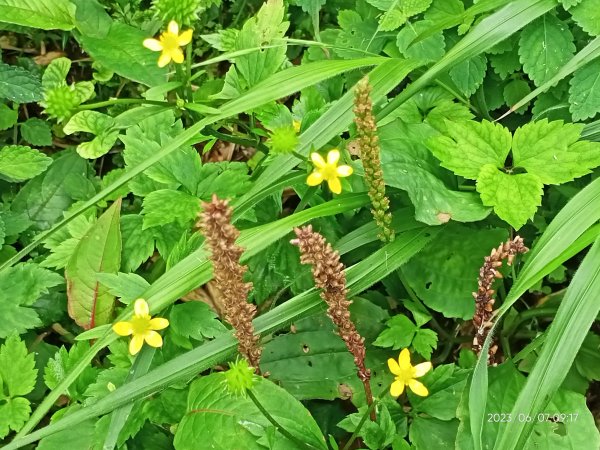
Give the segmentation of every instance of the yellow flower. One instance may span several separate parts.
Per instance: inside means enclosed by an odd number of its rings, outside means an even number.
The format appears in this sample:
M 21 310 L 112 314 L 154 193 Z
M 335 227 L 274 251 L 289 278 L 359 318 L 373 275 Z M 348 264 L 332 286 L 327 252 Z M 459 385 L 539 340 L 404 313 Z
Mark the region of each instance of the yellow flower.
M 319 153 L 311 153 L 311 159 L 315 167 L 314 171 L 307 177 L 307 184 L 310 186 L 316 186 L 320 184 L 324 181 L 327 181 L 329 188 L 333 193 L 337 194 L 341 193 L 341 183 L 339 178 L 350 176 L 353 172 L 352 166 L 344 165 L 338 166 L 338 162 L 340 157 L 340 153 L 336 148 L 327 153 L 327 163 Z
M 293 126 L 294 130 L 296 133 L 300 133 L 301 129 L 301 121 L 297 120 L 293 120 Z
M 184 60 L 184 54 L 180 47 L 191 43 L 193 30 L 191 29 L 185 31 L 179 34 L 179 26 L 175 21 L 171 21 L 168 25 L 168 29 L 160 35 L 159 39 L 145 39 L 143 42 L 143 46 L 153 51 L 160 51 L 162 52 L 158 60 L 158 66 L 162 68 L 165 66 L 172 60 L 176 63 L 181 64 Z
M 410 359 L 410 354 L 409 350 L 405 348 L 401 352 L 397 361 L 391 358 L 387 360 L 389 369 L 395 376 L 395 381 L 391 384 L 390 392 L 393 397 L 397 397 L 403 393 L 405 386 L 408 386 L 416 395 L 423 396 L 427 396 L 429 392 L 423 384 L 415 379 L 427 373 L 432 367 L 431 362 L 425 362 L 412 366 Z
M 142 298 L 135 300 L 134 307 L 134 315 L 130 322 L 118 322 L 113 325 L 113 331 L 121 336 L 126 336 L 133 335 L 129 345 L 129 352 L 133 355 L 137 354 L 141 349 L 144 342 L 153 347 L 161 347 L 163 342 L 161 335 L 154 330 L 161 330 L 165 328 L 169 325 L 169 321 L 164 318 L 151 318 L 147 302 Z

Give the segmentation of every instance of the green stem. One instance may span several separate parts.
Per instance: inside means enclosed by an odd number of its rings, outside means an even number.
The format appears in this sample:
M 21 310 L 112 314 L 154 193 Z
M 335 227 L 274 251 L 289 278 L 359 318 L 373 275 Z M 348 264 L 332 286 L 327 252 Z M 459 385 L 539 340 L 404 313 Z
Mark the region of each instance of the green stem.
M 361 429 L 364 424 L 371 413 L 374 409 L 377 402 L 375 399 L 367 409 L 363 415 L 355 430 L 345 445 L 342 450 L 349 450 L 351 446 L 358 437 Z
M 91 110 L 119 104 L 146 104 L 170 107 L 175 106 L 169 102 L 156 101 L 141 99 L 112 99 L 105 101 L 82 105 L 79 106 L 78 111 Z
M 249 397 L 254 403 L 259 410 L 276 429 L 284 436 L 291 441 L 297 444 L 302 448 L 314 449 L 314 447 L 300 440 L 293 435 L 282 426 L 276 420 L 264 407 L 260 402 L 251 389 L 246 391 Z
M 185 87 L 187 96 L 186 100 L 189 102 L 193 101 L 193 94 L 191 85 L 192 75 L 191 63 L 192 59 L 192 45 L 188 45 L 186 48 L 186 66 Z

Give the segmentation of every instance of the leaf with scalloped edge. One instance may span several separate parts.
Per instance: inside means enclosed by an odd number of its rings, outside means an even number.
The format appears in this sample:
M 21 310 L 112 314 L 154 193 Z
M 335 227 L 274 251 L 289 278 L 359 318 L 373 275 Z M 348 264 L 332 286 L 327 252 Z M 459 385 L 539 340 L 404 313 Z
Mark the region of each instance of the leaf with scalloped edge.
M 600 35 L 600 0 L 584 0 L 569 9 L 573 20 L 586 32 L 592 36 L 596 36 Z
M 107 153 L 112 148 L 116 141 L 120 130 L 115 128 L 115 122 L 113 118 L 105 114 L 95 111 L 80 111 L 71 117 L 62 130 L 67 134 L 71 134 L 79 132 L 91 133 L 97 135 L 90 141 L 80 143 L 77 147 L 78 154 L 84 158 L 93 159 L 97 158 Z
M 453 66 L 449 73 L 450 76 L 456 85 L 464 95 L 471 96 L 479 87 L 482 84 L 485 77 L 487 65 L 487 60 L 485 56 L 481 55 L 478 55 L 461 62 Z
M 600 60 L 596 60 L 587 64 L 576 71 L 570 81 L 569 98 L 570 107 L 569 109 L 575 121 L 581 121 L 586 119 L 595 117 L 600 111 Z
M 23 181 L 35 177 L 45 171 L 47 167 L 51 165 L 53 160 L 41 152 L 28 146 L 12 145 L 0 148 L 0 177 L 14 182 Z
M 500 170 L 491 163 L 482 167 L 477 180 L 476 188 L 481 195 L 481 199 L 484 205 L 494 207 L 494 211 L 500 218 L 508 223 L 517 230 L 521 228 L 533 216 L 540 205 L 543 192 L 543 184 L 537 176 L 529 173 L 510 175 Z

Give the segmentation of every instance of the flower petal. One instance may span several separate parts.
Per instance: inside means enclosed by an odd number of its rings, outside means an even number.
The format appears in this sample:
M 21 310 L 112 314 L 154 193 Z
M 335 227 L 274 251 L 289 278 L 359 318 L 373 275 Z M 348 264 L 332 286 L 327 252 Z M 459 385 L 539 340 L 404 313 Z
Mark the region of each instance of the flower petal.
M 340 157 L 340 153 L 337 149 L 333 149 L 328 152 L 327 157 L 327 163 L 330 165 L 336 165 L 338 162 Z
M 416 395 L 421 396 L 423 397 L 428 395 L 428 389 L 420 382 L 414 379 L 410 379 L 408 383 L 409 387 Z
M 155 331 L 149 331 L 145 336 L 145 340 L 147 344 L 153 347 L 161 347 L 163 343 L 163 341 L 161 335 Z
M 312 153 L 311 154 L 311 159 L 315 167 L 319 169 L 323 169 L 326 165 L 325 161 L 319 153 L 314 152 Z
M 414 366 L 415 372 L 414 378 L 415 377 L 416 378 L 420 377 L 424 375 L 430 370 L 431 370 L 432 366 L 431 362 L 424 362 Z
M 341 182 L 340 182 L 339 178 L 335 177 L 328 180 L 327 179 L 329 188 L 332 192 L 336 194 L 340 194 L 342 190 Z
M 345 165 L 341 165 L 336 168 L 336 172 L 339 177 L 345 177 L 349 176 L 353 173 L 353 169 L 351 166 Z
M 134 335 L 131 340 L 129 346 L 129 351 L 131 355 L 136 355 L 141 349 L 143 345 L 144 339 L 142 335 Z
M 151 38 L 143 40 L 143 46 L 153 51 L 162 51 L 163 49 L 163 44 L 158 40 Z
M 175 63 L 180 64 L 184 61 L 184 55 L 181 49 L 179 48 L 175 48 L 170 51 L 170 56 Z
M 390 389 L 390 393 L 393 397 L 397 397 L 401 395 L 403 393 L 404 389 L 404 383 L 400 381 L 394 381 L 391 385 Z
M 136 300 L 135 299 L 134 308 L 134 314 L 137 316 L 148 316 L 149 314 L 149 308 L 147 303 L 144 299 L 140 298 Z
M 310 186 L 316 186 L 322 183 L 323 179 L 321 172 L 317 171 L 313 171 L 307 178 L 307 179 L 306 183 Z
M 169 321 L 164 318 L 160 318 L 156 317 L 158 318 L 154 318 L 149 321 L 149 328 L 152 330 L 161 330 L 169 326 Z
M 409 369 L 413 366 L 411 366 L 410 358 L 410 354 L 409 350 L 406 348 L 401 351 L 401 352 L 398 360 L 400 369 L 404 371 Z
M 178 45 L 183 46 L 184 46 L 190 43 L 192 39 L 193 33 L 193 31 L 194 30 L 190 29 L 183 32 L 178 36 L 177 41 Z
M 160 68 L 164 67 L 169 64 L 169 63 L 171 60 L 171 56 L 169 53 L 163 52 L 160 56 L 158 60 L 158 65 Z
M 391 358 L 387 360 L 388 364 L 388 367 L 391 373 L 395 375 L 400 375 L 401 371 L 399 366 L 395 359 Z
M 177 23 L 173 20 L 169 22 L 168 27 L 167 29 L 169 33 L 176 35 L 178 35 L 179 31 L 179 27 Z
M 129 322 L 118 322 L 114 324 L 112 328 L 115 333 L 121 336 L 128 336 L 132 334 L 133 332 L 133 325 Z

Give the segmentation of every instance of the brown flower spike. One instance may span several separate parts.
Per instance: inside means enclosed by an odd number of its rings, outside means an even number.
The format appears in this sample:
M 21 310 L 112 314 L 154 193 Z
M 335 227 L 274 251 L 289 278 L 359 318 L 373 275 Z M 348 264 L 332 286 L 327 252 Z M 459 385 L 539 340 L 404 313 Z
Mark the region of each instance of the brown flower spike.
M 395 233 L 391 226 L 392 218 L 389 208 L 389 200 L 385 194 L 385 184 L 381 167 L 379 142 L 371 97 L 371 87 L 366 76 L 357 85 L 355 90 L 354 109 L 357 138 L 356 141 L 360 150 L 362 163 L 364 168 L 365 180 L 368 187 L 368 194 L 371 200 L 372 207 L 371 212 L 380 230 L 379 239 L 385 243 L 394 241 Z
M 258 344 L 259 336 L 254 335 L 252 320 L 256 313 L 256 306 L 247 302 L 247 296 L 252 287 L 252 283 L 243 282 L 243 276 L 248 268 L 239 262 L 244 249 L 235 244 L 240 232 L 231 223 L 232 210 L 228 205 L 228 201 L 219 199 L 214 194 L 211 202 L 203 202 L 203 212 L 198 225 L 202 230 L 206 238 L 206 242 L 210 250 L 216 284 L 224 299 L 225 311 L 225 319 L 235 328 L 235 335 L 238 340 L 239 351 L 258 372 L 262 350 Z
M 492 325 L 491 319 L 495 301 L 493 297 L 495 291 L 491 288 L 495 279 L 502 278 L 502 274 L 498 270 L 502 265 L 505 258 L 508 265 L 511 265 L 516 255 L 521 253 L 525 253 L 529 250 L 525 246 L 522 237 L 517 236 L 513 239 L 501 244 L 496 248 L 492 249 L 490 255 L 485 257 L 484 263 L 479 272 L 478 285 L 478 291 L 473 293 L 476 303 L 476 311 L 473 319 L 473 323 L 476 331 L 472 346 L 473 350 L 479 355 L 482 349 L 486 338 Z M 496 344 L 492 343 L 489 350 L 488 359 L 488 364 L 496 364 L 495 355 L 498 348 Z
M 312 230 L 312 225 L 294 229 L 297 239 L 292 239 L 291 243 L 299 247 L 301 255 L 301 264 L 312 264 L 312 273 L 316 286 L 322 290 L 320 296 L 328 305 L 327 314 L 338 328 L 338 332 L 350 352 L 354 357 L 354 361 L 358 370 L 357 374 L 364 386 L 367 402 L 370 406 L 373 401 L 372 394 L 369 382 L 371 374 L 365 365 L 365 350 L 364 339 L 357 331 L 350 317 L 349 306 L 352 302 L 347 299 L 347 293 L 345 271 L 345 266 L 340 261 L 339 253 L 333 250 L 322 235 Z M 370 419 L 375 420 L 375 414 L 373 409 Z

